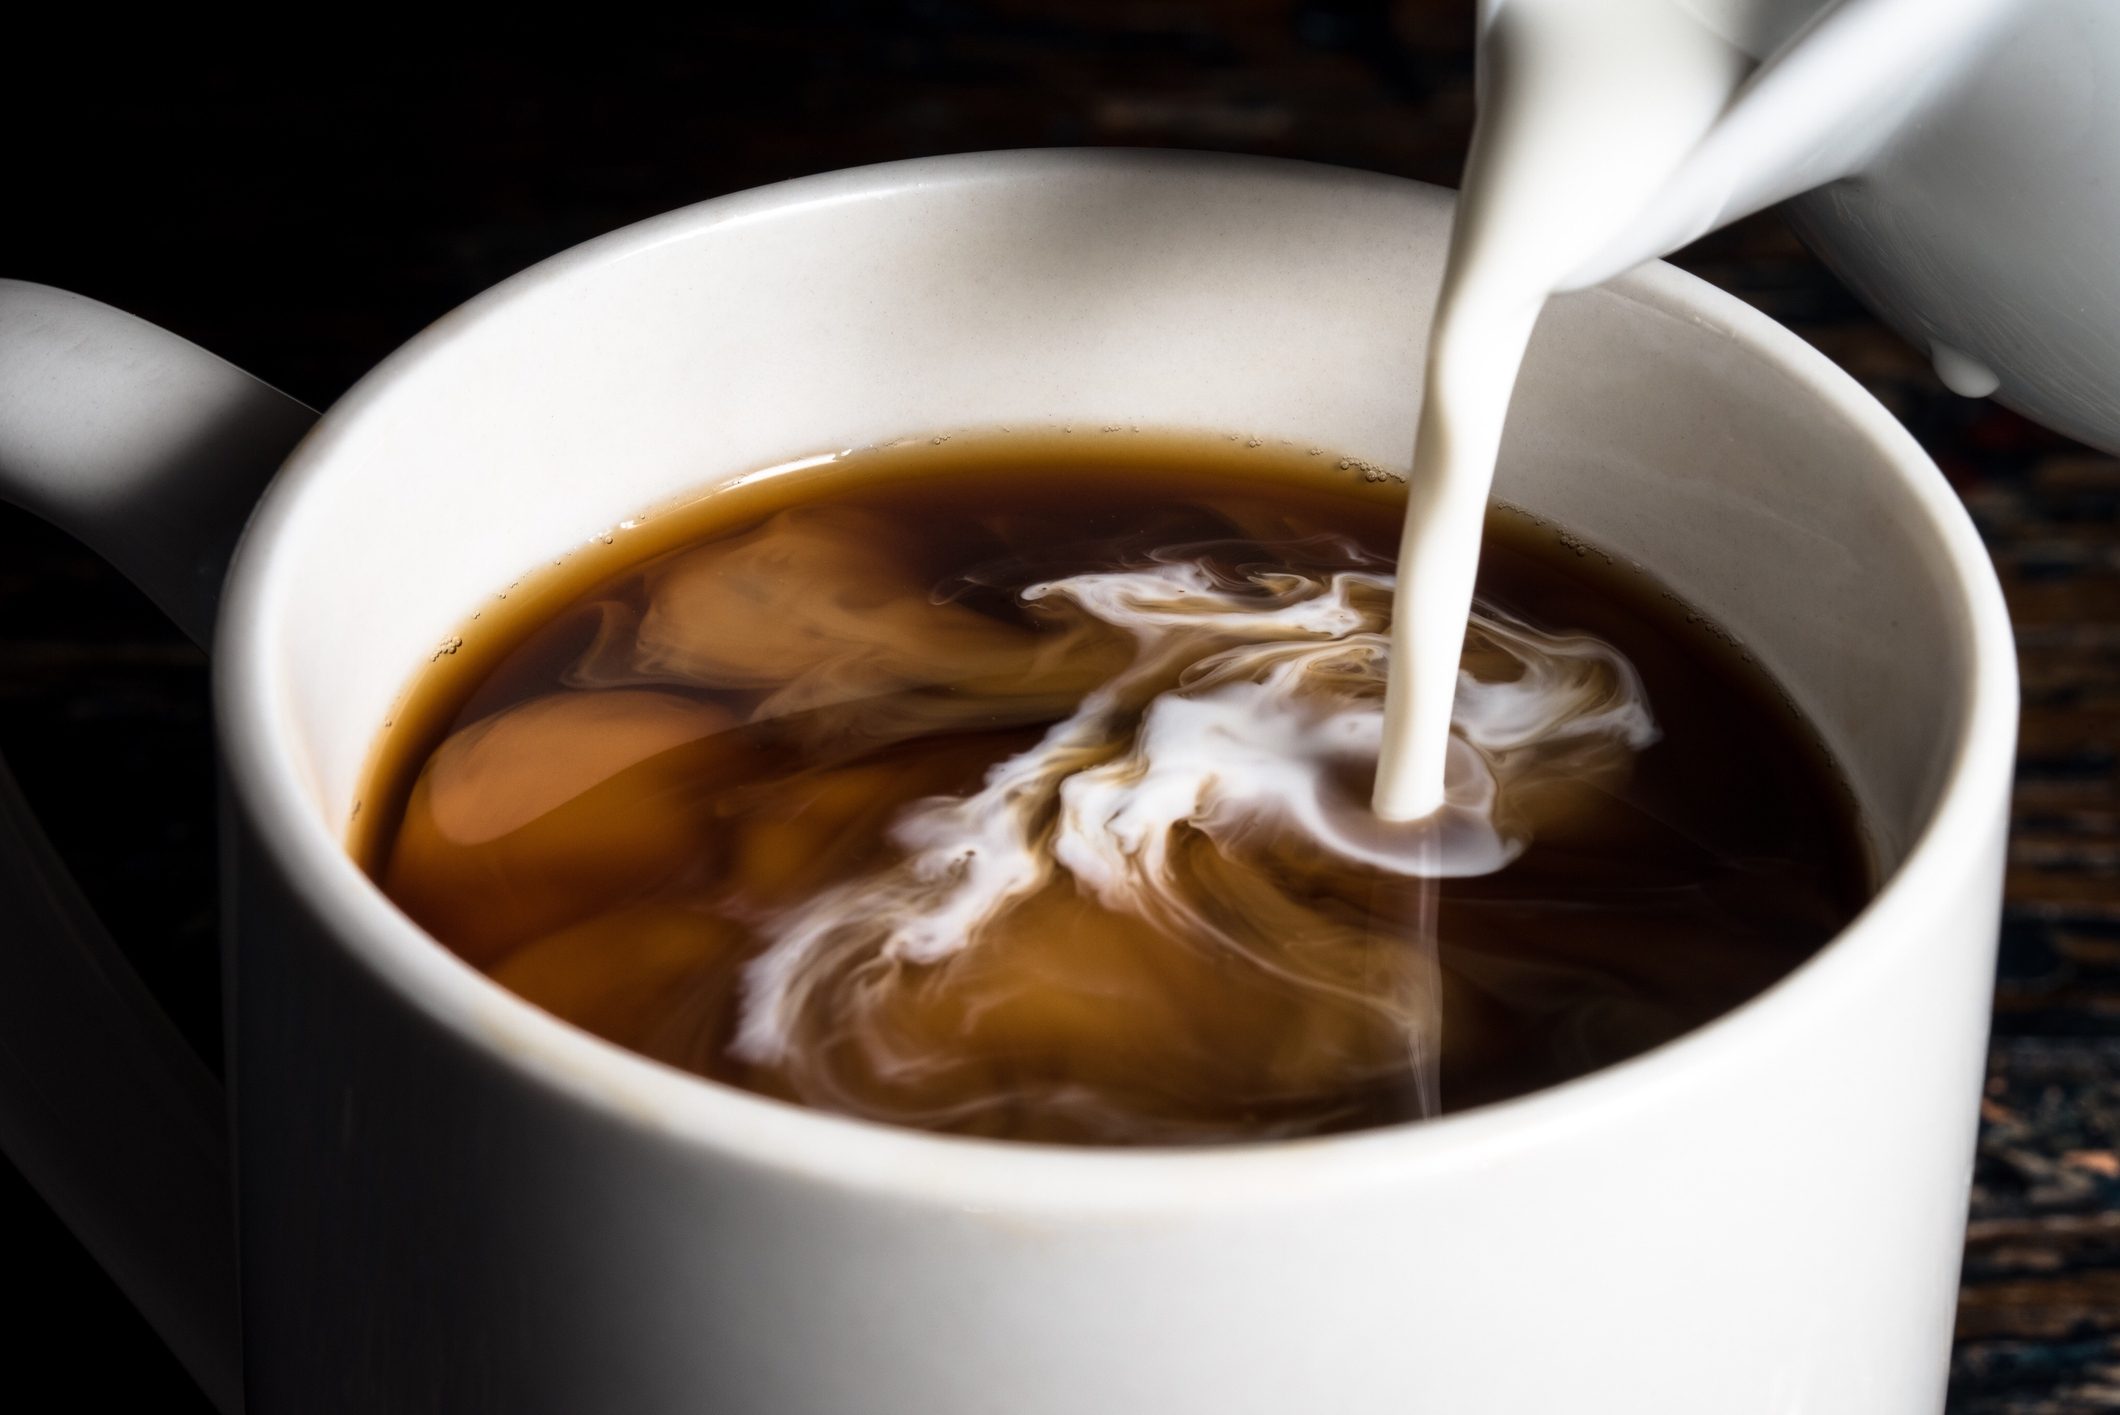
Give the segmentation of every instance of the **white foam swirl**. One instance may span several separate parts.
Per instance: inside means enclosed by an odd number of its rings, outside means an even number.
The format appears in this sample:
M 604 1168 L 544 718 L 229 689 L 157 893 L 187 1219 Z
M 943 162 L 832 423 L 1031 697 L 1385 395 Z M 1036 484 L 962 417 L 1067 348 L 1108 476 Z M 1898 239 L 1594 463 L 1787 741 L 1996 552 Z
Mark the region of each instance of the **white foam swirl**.
M 1502 671 L 1459 676 L 1444 809 L 1426 822 L 1384 822 L 1366 798 L 1381 744 L 1393 576 L 1377 568 L 1226 575 L 1204 559 L 1164 558 L 1138 567 L 1075 575 L 1023 589 L 1026 604 L 1072 608 L 1131 637 L 1134 656 L 1030 748 L 993 766 L 976 793 L 915 802 L 890 831 L 901 858 L 880 872 L 842 882 L 762 924 L 771 944 L 750 964 L 734 1051 L 754 1063 L 799 1068 L 807 1064 L 796 1038 L 806 1016 L 832 1016 L 845 1026 L 862 1000 L 847 978 L 874 978 L 898 965 L 932 965 L 979 945 L 984 929 L 1064 875 L 1106 909 L 1233 950 L 1284 975 L 1294 966 L 1239 927 L 1172 862 L 1173 851 L 1200 837 L 1229 859 L 1259 865 L 1248 905 L 1263 927 L 1307 921 L 1328 934 L 1335 926 L 1277 880 L 1309 861 L 1350 862 L 1402 878 L 1489 874 L 1517 855 L 1535 823 L 1510 810 L 1512 789 L 1555 772 L 1576 775 L 1623 763 L 1657 736 L 1638 676 L 1613 648 L 1589 637 L 1548 635 L 1487 607 L 1474 608 L 1466 660 Z M 1419 1052 L 1432 1051 L 1436 987 L 1368 998 L 1321 972 L 1290 979 L 1403 1017 Z M 817 989 L 841 988 L 837 1007 L 808 1008 Z

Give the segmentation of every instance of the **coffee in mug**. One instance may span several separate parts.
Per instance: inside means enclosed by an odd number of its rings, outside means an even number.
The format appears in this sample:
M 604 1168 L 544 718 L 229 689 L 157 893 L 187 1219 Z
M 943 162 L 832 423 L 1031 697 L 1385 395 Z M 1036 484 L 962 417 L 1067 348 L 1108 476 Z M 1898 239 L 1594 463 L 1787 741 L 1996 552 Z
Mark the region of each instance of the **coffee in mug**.
M 1807 725 L 1742 649 L 1641 572 L 1530 516 L 1498 508 L 1488 523 L 1478 607 L 1466 636 L 1445 809 L 1426 822 L 1383 822 L 1368 808 L 1381 728 L 1400 488 L 1390 474 L 1321 451 L 1226 439 L 1083 430 L 914 440 L 766 474 L 618 532 L 483 609 L 395 713 L 363 793 L 358 855 L 399 906 L 463 958 L 559 1017 L 666 1063 L 769 1096 L 898 1125 L 1018 1140 L 1144 1145 L 1260 1140 L 1389 1124 L 1547 1087 L 1657 1046 L 1764 989 L 1834 936 L 1873 887 L 1851 799 Z

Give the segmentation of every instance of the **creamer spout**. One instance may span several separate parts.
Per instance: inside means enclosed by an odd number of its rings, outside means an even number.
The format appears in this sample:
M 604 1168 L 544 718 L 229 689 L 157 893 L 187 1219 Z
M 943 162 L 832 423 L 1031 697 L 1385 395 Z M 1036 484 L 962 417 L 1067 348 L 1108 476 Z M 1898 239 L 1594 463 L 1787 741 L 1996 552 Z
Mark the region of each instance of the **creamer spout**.
M 1614 23 L 1643 23 L 1642 11 L 1680 12 L 1744 56 L 1745 68 L 1722 115 L 1620 233 L 1562 278 L 1557 289 L 1593 286 L 1632 266 L 1663 255 L 1733 220 L 1858 171 L 1974 63 L 1998 25 L 2023 8 L 2022 0 L 1576 0 L 1605 8 Z M 1534 0 L 1494 0 L 1485 10 L 1484 45 L 1500 12 Z M 1704 50 L 1675 47 L 1670 51 L 1696 65 L 1715 62 Z

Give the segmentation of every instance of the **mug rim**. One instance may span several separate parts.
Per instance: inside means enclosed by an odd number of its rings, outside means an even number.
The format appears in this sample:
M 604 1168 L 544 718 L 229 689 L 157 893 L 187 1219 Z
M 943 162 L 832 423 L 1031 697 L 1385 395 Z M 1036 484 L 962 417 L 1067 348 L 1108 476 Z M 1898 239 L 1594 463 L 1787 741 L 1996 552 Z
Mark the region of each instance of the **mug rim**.
M 2015 744 L 2016 664 L 2009 622 L 1994 569 L 1963 505 L 1911 434 L 1850 376 L 1786 328 L 1726 292 L 1658 260 L 1600 288 L 1711 326 L 1790 378 L 1812 404 L 1860 434 L 1880 473 L 1896 478 L 1912 498 L 1960 596 L 1969 681 L 1958 684 L 1967 708 L 1941 789 L 1904 858 L 1857 917 L 1787 976 L 1718 1017 L 1636 1057 L 1525 1095 L 1454 1114 L 1344 1134 L 1199 1147 L 1074 1147 L 937 1134 L 796 1106 L 675 1069 L 582 1031 L 508 992 L 412 923 L 363 872 L 302 790 L 296 739 L 269 649 L 278 586 L 300 570 L 280 535 L 307 491 L 338 469 L 332 450 L 361 412 L 500 307 L 538 289 L 713 227 L 945 183 L 1006 183 L 1145 166 L 1218 172 L 1256 181 L 1326 180 L 1455 194 L 1402 178 L 1286 159 L 1148 149 L 1034 149 L 918 158 L 801 177 L 696 203 L 578 244 L 498 283 L 443 316 L 385 358 L 331 407 L 283 464 L 246 527 L 231 566 L 213 640 L 215 719 L 225 774 L 251 825 L 246 846 L 267 856 L 327 932 L 393 994 L 490 1060 L 620 1121 L 802 1180 L 893 1193 L 910 1202 L 1081 1212 L 1283 1201 L 1433 1170 L 1475 1165 L 1708 1080 L 1764 1040 L 1916 941 L 1921 903 L 1975 867 L 2006 802 Z

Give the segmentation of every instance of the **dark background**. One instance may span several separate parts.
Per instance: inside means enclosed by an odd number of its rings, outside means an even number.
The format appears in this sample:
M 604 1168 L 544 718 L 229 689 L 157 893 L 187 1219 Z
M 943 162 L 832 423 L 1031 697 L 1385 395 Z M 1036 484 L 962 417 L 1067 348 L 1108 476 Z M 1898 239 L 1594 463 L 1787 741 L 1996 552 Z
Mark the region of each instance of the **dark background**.
M 391 348 L 478 289 L 579 240 L 677 205 L 785 177 L 892 158 L 981 148 L 1113 144 L 1212 148 L 1300 157 L 1454 184 L 1472 115 L 1470 0 L 1394 4 L 1283 0 L 818 4 L 790 2 L 723 15 L 698 6 L 660 23 L 576 14 L 565 32 L 428 20 L 392 31 L 227 27 L 88 14 L 0 50 L 0 273 L 76 289 L 175 329 L 321 409 Z M 1679 261 L 1790 325 L 1851 371 L 1912 427 L 1966 499 L 1998 559 L 2020 631 L 2026 704 L 2001 982 L 1954 1369 L 1954 1411 L 2120 1410 L 2120 1042 L 2105 1035 L 2120 1010 L 2120 780 L 2112 748 L 2120 718 L 2120 463 L 1941 389 L 1916 353 L 1879 328 L 1769 216 L 1705 239 Z M 0 747 L 125 947 L 205 1052 L 217 1056 L 212 764 L 203 658 L 109 571 L 62 535 L 0 507 Z M 4 1348 L 13 1389 L 65 1391 L 67 1406 L 204 1410 L 169 1356 L 11 1170 L 0 1171 L 0 1238 L 16 1304 Z

